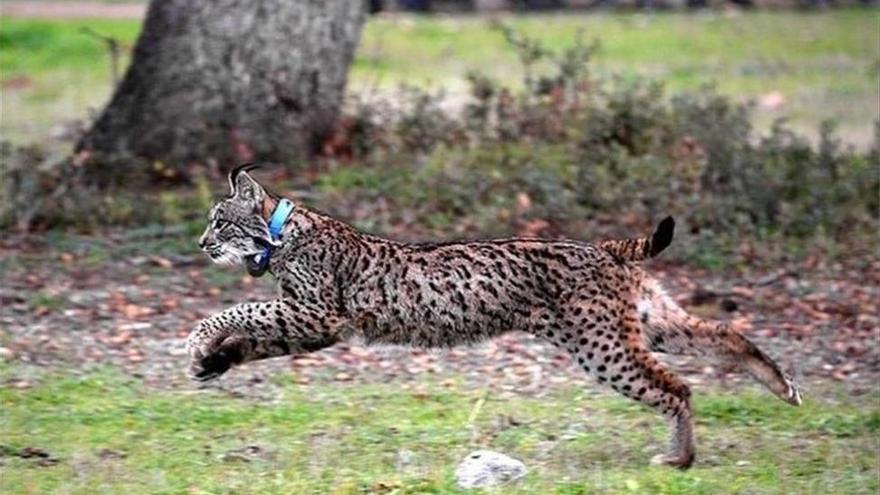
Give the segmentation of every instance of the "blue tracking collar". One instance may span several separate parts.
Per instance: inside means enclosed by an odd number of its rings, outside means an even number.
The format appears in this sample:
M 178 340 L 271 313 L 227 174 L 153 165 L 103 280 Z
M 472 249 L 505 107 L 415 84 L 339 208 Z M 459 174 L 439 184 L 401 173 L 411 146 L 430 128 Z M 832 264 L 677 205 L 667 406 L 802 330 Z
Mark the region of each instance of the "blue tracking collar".
M 269 232 L 273 243 L 279 241 L 283 227 L 287 219 L 296 206 L 290 200 L 282 198 L 277 204 L 268 222 Z M 264 246 L 263 252 L 254 257 L 253 264 L 249 264 L 248 269 L 249 273 L 254 276 L 261 276 L 266 270 L 273 251 L 273 245 Z

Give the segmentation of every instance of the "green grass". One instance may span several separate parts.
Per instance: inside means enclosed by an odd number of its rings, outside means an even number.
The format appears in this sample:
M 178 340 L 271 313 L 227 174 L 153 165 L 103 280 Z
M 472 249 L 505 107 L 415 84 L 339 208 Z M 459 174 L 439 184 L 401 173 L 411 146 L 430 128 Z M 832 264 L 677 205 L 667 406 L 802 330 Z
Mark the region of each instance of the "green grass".
M 722 91 L 742 98 L 758 97 L 773 91 L 782 91 L 788 103 L 780 110 L 759 112 L 762 125 L 781 115 L 789 115 L 798 126 L 814 131 L 816 123 L 828 117 L 841 121 L 843 134 L 850 142 L 867 143 L 871 137 L 871 122 L 880 115 L 880 47 L 877 43 L 878 10 L 837 10 L 823 13 L 759 12 L 732 15 L 712 14 L 596 14 L 519 16 L 504 18 L 504 22 L 529 35 L 541 39 L 548 48 L 559 49 L 571 44 L 580 29 L 586 38 L 600 38 L 603 48 L 596 61 L 599 73 L 645 74 L 664 80 L 673 90 L 690 89 L 715 80 Z M 3 81 L 26 78 L 23 89 L 4 89 L 2 99 L 4 117 L 0 129 L 5 137 L 20 141 L 43 137 L 58 121 L 86 117 L 90 108 L 99 108 L 110 95 L 108 56 L 100 42 L 78 31 L 84 26 L 132 45 L 141 26 L 135 20 L 40 20 L 3 18 L 0 27 L 0 73 Z M 517 80 L 520 74 L 516 57 L 487 19 L 478 17 L 429 17 L 395 16 L 370 19 L 366 27 L 352 72 L 352 88 L 392 88 L 401 82 L 448 87 L 453 93 L 464 90 L 464 75 L 475 68 L 505 80 Z
M 49 468 L 14 456 L 3 457 L 0 491 L 10 494 L 35 493 L 455 493 L 453 467 L 472 447 L 499 449 L 521 459 L 531 468 L 527 478 L 504 493 L 877 493 L 879 417 L 877 394 L 852 398 L 828 390 L 825 399 L 811 399 L 802 408 L 792 408 L 756 390 L 736 395 L 717 393 L 696 396 L 698 463 L 688 472 L 648 466 L 648 459 L 661 448 L 666 434 L 659 417 L 626 400 L 580 388 L 559 388 L 542 398 L 489 396 L 476 416 L 474 434 L 467 423 L 482 392 L 451 390 L 429 383 L 425 392 L 406 391 L 393 384 L 365 386 L 325 385 L 300 388 L 283 379 L 276 403 L 255 403 L 211 392 L 151 390 L 136 381 L 107 370 L 81 376 L 44 375 L 36 386 L 25 390 L 1 389 L 0 444 L 7 453 L 30 447 L 44 448 L 60 461 Z M 255 444 L 265 453 L 247 462 L 225 454 Z M 17 370 L 4 366 L 3 375 L 13 375 Z M 401 465 L 401 451 L 410 461 Z
M 847 63 L 853 68 L 861 66 L 863 78 L 880 55 L 876 40 L 876 24 L 880 16 L 876 11 L 836 11 L 827 15 L 803 14 L 787 12 L 759 12 L 733 16 L 677 14 L 636 15 L 612 14 L 555 15 L 512 17 L 501 21 L 518 31 L 540 39 L 547 48 L 559 50 L 571 45 L 580 31 L 585 39 L 598 38 L 603 46 L 597 60 L 603 67 L 658 75 L 675 87 L 696 87 L 714 76 L 725 79 L 722 84 L 732 89 L 763 87 L 746 83 L 798 73 L 831 78 L 835 74 L 812 74 L 814 69 L 824 68 L 846 73 Z M 467 70 L 480 69 L 503 75 L 516 75 L 516 58 L 500 34 L 484 19 L 477 17 L 449 18 L 418 18 L 403 17 L 374 21 L 367 24 L 354 74 L 373 68 L 404 80 L 441 80 L 451 76 L 462 76 Z M 736 76 L 736 81 L 727 81 L 728 76 Z
M 128 47 L 132 46 L 140 28 L 140 22 L 133 20 L 31 20 L 3 17 L 0 21 L 0 83 L 4 84 L 0 103 L 3 113 L 0 133 L 4 138 L 19 142 L 26 142 L 47 137 L 54 125 L 73 119 L 87 119 L 92 111 L 98 110 L 110 96 L 111 80 L 110 58 L 103 43 L 79 31 L 86 26 L 101 34 L 115 37 Z M 129 62 L 127 54 L 122 61 L 122 68 Z

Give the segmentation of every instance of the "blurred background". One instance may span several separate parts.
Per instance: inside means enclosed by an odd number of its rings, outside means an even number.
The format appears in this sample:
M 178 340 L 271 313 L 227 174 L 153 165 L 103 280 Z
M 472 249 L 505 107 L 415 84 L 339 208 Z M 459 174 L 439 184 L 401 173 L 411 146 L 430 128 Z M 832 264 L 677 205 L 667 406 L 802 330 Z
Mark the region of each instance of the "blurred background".
M 880 263 L 877 250 L 880 201 L 880 11 L 872 1 L 781 0 L 391 1 L 286 2 L 281 0 L 44 1 L 0 3 L 0 399 L 0 493 L 457 493 L 454 465 L 473 448 L 490 448 L 523 460 L 530 473 L 502 493 L 877 493 L 880 489 Z M 257 176 L 273 190 L 374 233 L 409 241 L 526 235 L 597 240 L 646 234 L 667 214 L 679 223 L 673 245 L 647 267 L 691 313 L 726 321 L 759 343 L 803 384 L 807 402 L 797 410 L 775 400 L 736 371 L 695 359 L 663 358 L 695 388 L 698 450 L 696 467 L 685 473 L 645 466 L 667 438 L 659 416 L 599 387 L 558 351 L 527 335 L 512 334 L 475 348 L 436 352 L 346 344 L 313 354 L 248 364 L 203 387 L 187 381 L 184 339 L 197 321 L 237 302 L 273 298 L 272 281 L 211 265 L 195 246 L 212 203 L 226 193 L 225 171 L 248 160 L 266 164 Z

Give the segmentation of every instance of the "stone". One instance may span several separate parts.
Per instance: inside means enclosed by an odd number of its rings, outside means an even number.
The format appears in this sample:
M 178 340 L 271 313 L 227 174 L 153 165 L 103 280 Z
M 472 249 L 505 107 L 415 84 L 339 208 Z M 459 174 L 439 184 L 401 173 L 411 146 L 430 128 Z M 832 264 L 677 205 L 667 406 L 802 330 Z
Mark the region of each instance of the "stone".
M 523 477 L 527 471 L 525 465 L 520 461 L 504 454 L 487 450 L 478 450 L 469 454 L 456 468 L 455 475 L 458 486 L 465 489 L 488 487 L 495 486 L 517 480 Z

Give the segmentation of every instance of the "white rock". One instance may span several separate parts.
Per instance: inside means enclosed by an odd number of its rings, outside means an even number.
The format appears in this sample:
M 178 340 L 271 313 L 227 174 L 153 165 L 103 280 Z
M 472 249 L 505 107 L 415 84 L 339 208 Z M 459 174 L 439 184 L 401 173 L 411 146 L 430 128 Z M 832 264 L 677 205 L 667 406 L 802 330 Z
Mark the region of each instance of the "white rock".
M 415 464 L 416 460 L 416 454 L 408 449 L 402 449 L 397 452 L 396 459 L 396 467 L 397 471 L 402 472 L 406 471 Z
M 501 453 L 485 450 L 478 450 L 469 454 L 457 467 L 455 473 L 457 483 L 459 487 L 467 489 L 494 486 L 522 478 L 526 473 L 526 466 L 520 461 Z

